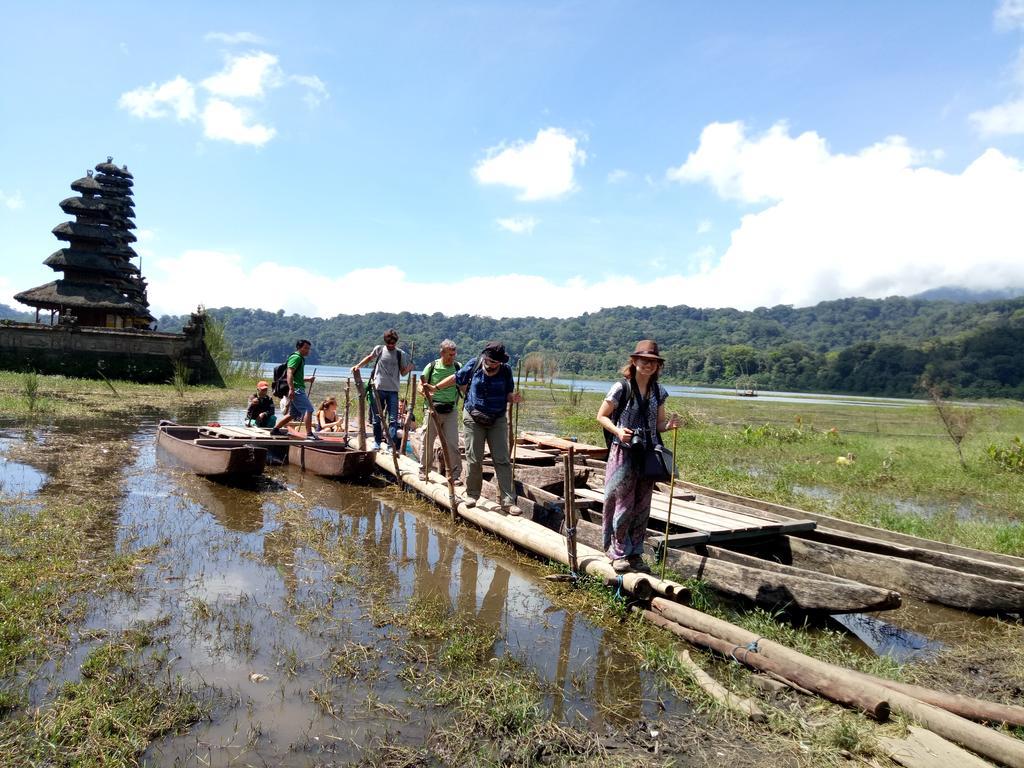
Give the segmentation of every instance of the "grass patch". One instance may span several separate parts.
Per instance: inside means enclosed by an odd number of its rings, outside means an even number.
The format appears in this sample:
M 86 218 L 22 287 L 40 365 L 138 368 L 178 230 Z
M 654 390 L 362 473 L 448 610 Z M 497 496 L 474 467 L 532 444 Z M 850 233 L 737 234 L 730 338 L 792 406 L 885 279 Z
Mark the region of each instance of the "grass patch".
M 148 630 L 125 633 L 120 642 L 107 642 L 92 651 L 81 666 L 81 680 L 64 684 L 53 702 L 47 706 L 0 722 L 0 744 L 4 745 L 4 759 L 12 765 L 133 766 L 138 764 L 137 758 L 154 738 L 167 733 L 179 732 L 207 715 L 207 707 L 178 681 L 170 679 L 163 668 L 163 654 L 144 652 L 153 636 Z

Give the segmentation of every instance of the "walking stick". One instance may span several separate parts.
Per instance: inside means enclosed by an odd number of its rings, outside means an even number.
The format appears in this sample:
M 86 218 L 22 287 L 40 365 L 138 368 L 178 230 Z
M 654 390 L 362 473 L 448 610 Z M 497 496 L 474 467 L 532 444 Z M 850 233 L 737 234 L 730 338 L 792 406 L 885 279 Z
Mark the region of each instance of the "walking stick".
M 676 467 L 673 465 L 670 483 L 669 498 L 665 529 L 664 540 L 661 555 L 661 580 L 665 579 L 667 560 L 669 530 L 674 496 L 674 489 L 676 477 Z M 673 431 L 673 460 L 675 461 L 678 433 L 678 424 Z M 673 419 L 675 419 L 675 414 L 673 414 Z
M 344 436 L 346 444 L 348 443 L 349 420 L 350 416 L 350 401 L 351 379 L 346 379 L 345 398 L 344 423 L 345 424 L 344 431 Z
M 513 434 L 510 447 L 513 478 L 515 478 L 516 458 L 516 451 L 518 439 L 519 401 L 514 404 L 514 423 L 510 418 L 510 424 L 513 424 L 512 430 Z M 519 392 L 521 384 L 522 362 L 521 358 L 517 365 L 516 392 Z
M 358 427 L 358 433 L 356 441 L 357 450 L 366 451 L 366 405 L 365 388 L 362 382 L 361 372 L 357 369 L 353 369 L 353 378 L 356 384 L 356 388 L 358 400 L 358 405 L 357 409 L 358 417 L 357 423 Z
M 443 434 L 440 420 L 433 408 L 432 397 L 424 391 L 424 397 L 426 401 L 428 410 L 428 418 L 431 422 L 441 446 L 442 454 L 445 465 L 445 472 L 449 493 L 450 509 L 453 522 L 457 521 L 458 517 L 457 509 L 458 505 L 453 476 L 453 465 L 446 441 Z M 424 457 L 428 451 L 432 450 L 432 441 L 424 441 Z M 426 438 L 429 433 L 429 429 L 424 437 Z
M 416 400 L 416 383 L 417 375 L 412 372 L 410 376 L 411 386 L 411 395 L 406 399 L 407 407 L 406 417 L 403 427 L 403 434 L 401 442 L 401 452 L 404 456 L 407 444 L 408 444 L 409 428 L 414 418 L 414 411 Z
M 574 449 L 571 445 L 563 458 L 564 474 L 564 496 L 565 530 L 570 577 L 573 581 L 578 578 L 578 564 L 576 544 L 576 520 L 574 502 L 575 491 L 574 486 Z
M 307 394 L 307 397 L 311 396 L 313 388 L 315 381 L 316 372 L 317 368 L 314 367 L 313 372 L 311 376 L 311 380 Z

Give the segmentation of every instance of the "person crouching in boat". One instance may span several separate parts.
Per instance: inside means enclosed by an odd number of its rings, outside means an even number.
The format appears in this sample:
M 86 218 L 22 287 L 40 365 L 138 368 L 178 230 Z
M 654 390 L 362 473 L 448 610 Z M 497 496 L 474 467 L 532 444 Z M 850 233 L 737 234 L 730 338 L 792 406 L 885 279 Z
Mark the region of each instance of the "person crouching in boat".
M 655 479 L 643 476 L 643 458 L 646 449 L 654 446 L 658 433 L 678 428 L 676 416 L 668 417 L 664 405 L 669 393 L 657 380 L 664 362 L 655 341 L 643 340 L 637 344 L 627 363 L 621 370 L 623 378 L 611 387 L 597 414 L 597 421 L 612 437 L 606 469 L 605 498 L 603 509 L 604 548 L 616 573 L 632 571 L 651 573 L 642 557 Z
M 336 432 L 343 431 L 344 427 L 338 413 L 338 406 L 336 398 L 332 396 L 323 400 L 319 406 L 314 418 L 314 427 L 317 431 L 330 432 Z
M 269 394 L 269 384 L 265 381 L 258 381 L 255 394 L 251 396 L 246 414 L 246 425 L 267 428 L 273 427 L 275 422 L 275 407 L 272 399 Z

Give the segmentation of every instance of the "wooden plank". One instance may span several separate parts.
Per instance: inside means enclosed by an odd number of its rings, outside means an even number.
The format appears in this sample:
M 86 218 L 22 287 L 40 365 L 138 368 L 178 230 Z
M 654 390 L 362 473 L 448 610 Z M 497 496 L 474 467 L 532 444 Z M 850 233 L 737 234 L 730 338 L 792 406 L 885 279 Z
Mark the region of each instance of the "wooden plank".
M 890 759 L 906 768 L 948 768 L 953 765 L 959 768 L 990 768 L 991 764 L 929 730 L 911 725 L 908 734 L 904 738 L 884 737 L 878 739 L 882 750 Z
M 336 446 L 340 449 L 341 445 L 337 443 L 330 443 L 326 441 L 316 442 L 303 439 L 295 439 L 284 437 L 252 438 L 230 437 L 209 437 L 195 439 L 190 442 L 198 446 L 207 447 L 221 447 L 225 448 L 250 446 L 267 448 L 286 447 L 293 445 L 299 445 L 331 448 Z
M 573 448 L 575 453 L 582 455 L 604 458 L 608 452 L 607 447 L 582 443 L 569 440 L 551 434 L 535 432 L 522 432 L 520 437 L 540 446 L 557 449 L 561 451 L 567 451 L 569 447 Z

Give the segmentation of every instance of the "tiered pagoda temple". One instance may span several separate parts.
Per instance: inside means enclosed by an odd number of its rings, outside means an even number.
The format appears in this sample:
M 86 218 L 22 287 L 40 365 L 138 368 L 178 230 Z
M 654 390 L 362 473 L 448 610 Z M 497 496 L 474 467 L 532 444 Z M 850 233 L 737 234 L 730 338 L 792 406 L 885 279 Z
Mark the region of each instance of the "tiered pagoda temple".
M 134 234 L 133 177 L 126 166 L 117 167 L 110 157 L 70 185 L 77 194 L 60 202 L 61 209 L 76 220 L 64 222 L 51 231 L 64 245 L 43 262 L 62 275 L 58 280 L 16 294 L 15 299 L 36 309 L 35 322 L 24 323 L 0 319 L 0 369 L 94 378 L 124 379 L 141 382 L 169 382 L 184 370 L 190 382 L 224 383 L 205 343 L 206 315 L 200 309 L 180 333 L 157 332 L 147 297 L 147 284 L 133 260 L 138 258 L 131 244 L 137 240 Z M 49 317 L 40 321 L 40 310 L 49 310 Z
M 61 209 L 77 220 L 60 224 L 52 230 L 54 236 L 68 244 L 52 254 L 44 263 L 64 276 L 59 280 L 16 294 L 16 300 L 35 308 L 37 322 L 40 310 L 50 310 L 52 323 L 111 328 L 150 328 L 155 319 L 149 312 L 145 280 L 132 260 L 138 256 L 130 244 L 136 241 L 132 192 L 134 181 L 126 166 L 117 167 L 110 156 L 83 177 L 71 183 L 71 189 L 79 194 L 60 202 Z

